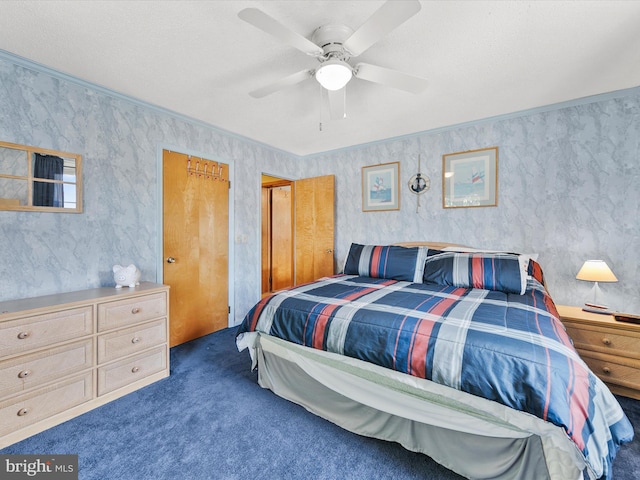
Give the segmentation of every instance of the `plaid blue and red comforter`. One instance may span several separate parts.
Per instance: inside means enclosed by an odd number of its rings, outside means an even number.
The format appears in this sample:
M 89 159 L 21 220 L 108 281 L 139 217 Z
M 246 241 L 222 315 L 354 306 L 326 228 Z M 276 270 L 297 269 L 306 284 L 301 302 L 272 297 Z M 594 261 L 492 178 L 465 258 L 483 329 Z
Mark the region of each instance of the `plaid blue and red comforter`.
M 611 465 L 619 446 L 633 439 L 633 429 L 615 398 L 578 356 L 558 317 L 554 304 L 542 286 L 535 280 L 529 279 L 525 295 L 478 289 L 467 289 L 346 275 L 338 275 L 280 292 L 263 299 L 249 311 L 238 331 L 238 335 L 251 331 L 259 331 L 291 342 L 356 358 L 401 372 L 423 378 L 527 412 L 563 428 L 582 453 L 596 476 L 611 478 Z

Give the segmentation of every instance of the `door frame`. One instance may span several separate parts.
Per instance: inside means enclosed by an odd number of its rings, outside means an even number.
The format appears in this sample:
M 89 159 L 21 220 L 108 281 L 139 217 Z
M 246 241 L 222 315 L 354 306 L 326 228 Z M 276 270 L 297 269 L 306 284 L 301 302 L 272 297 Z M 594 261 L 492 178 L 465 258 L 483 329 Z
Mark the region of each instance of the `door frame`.
M 290 233 L 291 245 L 291 259 L 291 280 L 292 286 L 295 282 L 295 184 L 295 180 L 286 179 L 281 176 L 276 176 L 264 173 L 261 173 L 261 194 L 260 198 L 261 206 L 262 208 L 262 193 L 266 187 L 267 188 L 271 190 L 275 188 L 286 186 L 290 187 L 291 201 L 290 215 L 291 229 Z M 262 179 L 263 176 L 268 176 L 278 180 L 268 184 L 266 186 Z M 258 230 L 261 234 L 260 245 L 262 247 L 262 231 L 264 218 L 261 216 L 260 226 Z M 262 249 L 260 247 L 261 284 L 262 286 L 262 270 L 264 258 L 262 255 Z M 269 211 L 271 216 L 272 210 L 272 202 L 270 201 Z M 265 293 L 261 287 L 261 296 L 265 295 Z M 273 246 L 270 238 L 269 240 L 271 247 Z M 271 289 L 268 293 L 272 293 Z M 269 194 L 272 195 L 272 190 Z
M 234 212 L 233 189 L 235 184 L 234 177 L 234 165 L 233 161 L 222 156 L 173 145 L 163 144 L 159 144 L 157 152 L 157 180 L 156 189 L 158 201 L 156 211 L 156 216 L 158 229 L 156 239 L 156 283 L 163 283 L 164 258 L 163 257 L 163 233 L 164 229 L 163 218 L 163 203 L 164 199 L 163 190 L 163 173 L 164 169 L 163 154 L 163 150 L 168 150 L 182 154 L 195 156 L 201 158 L 208 158 L 228 165 L 229 179 L 230 184 L 229 193 L 229 203 L 228 248 L 228 299 L 229 311 L 227 321 L 227 327 L 231 327 L 235 325 L 235 306 L 233 300 L 235 297 L 235 283 L 234 260 L 235 256 L 234 247 Z
M 270 173 L 265 171 L 261 171 L 257 179 L 257 190 L 255 191 L 261 192 L 262 186 L 262 176 L 264 175 L 281 179 L 281 180 L 291 182 L 292 190 L 292 195 L 294 195 L 295 188 L 294 187 L 296 179 L 285 176 L 281 174 Z M 262 273 L 261 269 L 262 263 L 262 251 L 260 238 L 259 236 L 257 243 L 258 256 L 260 268 L 257 269 L 257 294 L 256 298 L 259 299 L 262 297 Z M 256 229 L 257 233 L 262 231 L 262 215 L 258 215 Z M 293 237 L 293 251 L 295 252 L 295 235 L 292 231 Z M 293 272 L 295 280 L 295 254 L 293 260 L 294 264 L 294 270 Z M 292 218 L 292 225 L 295 221 L 295 218 Z M 295 197 L 292 198 L 293 202 L 295 203 Z M 261 198 L 259 195 L 258 199 L 259 203 Z

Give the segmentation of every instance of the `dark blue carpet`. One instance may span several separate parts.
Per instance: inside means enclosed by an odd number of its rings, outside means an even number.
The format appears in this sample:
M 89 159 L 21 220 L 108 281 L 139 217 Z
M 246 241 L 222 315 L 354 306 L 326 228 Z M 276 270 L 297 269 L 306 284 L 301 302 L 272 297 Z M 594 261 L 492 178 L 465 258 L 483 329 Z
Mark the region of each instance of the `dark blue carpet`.
M 170 377 L 0 451 L 4 454 L 79 454 L 79 478 L 83 480 L 230 479 L 262 478 L 285 479 L 422 479 L 445 480 L 462 478 L 437 464 L 425 455 L 409 452 L 399 445 L 352 434 L 259 387 L 255 372 L 251 372 L 248 352 L 237 353 L 234 341 L 236 328 L 220 331 L 171 349 L 171 373 Z M 640 446 L 639 433 L 636 427 L 636 441 L 622 448 L 614 465 L 614 477 L 618 480 L 638 479 L 640 470 Z M 640 402 L 624 398 L 619 398 L 635 426 L 640 425 Z

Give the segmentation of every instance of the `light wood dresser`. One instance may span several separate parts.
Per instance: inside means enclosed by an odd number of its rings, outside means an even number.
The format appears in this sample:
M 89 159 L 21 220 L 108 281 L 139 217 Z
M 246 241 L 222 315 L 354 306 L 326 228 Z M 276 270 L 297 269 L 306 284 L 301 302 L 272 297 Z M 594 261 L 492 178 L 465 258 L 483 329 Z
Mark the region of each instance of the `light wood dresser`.
M 169 376 L 169 286 L 143 282 L 135 288 L 121 288 L 107 287 L 31 298 L 0 302 L 0 449 L 79 415 L 163 378 Z
M 631 323 L 616 321 L 612 315 L 596 314 L 583 311 L 580 307 L 557 305 L 557 310 L 566 329 L 581 357 L 594 373 L 600 377 L 609 387 L 611 392 L 640 400 L 640 325 Z

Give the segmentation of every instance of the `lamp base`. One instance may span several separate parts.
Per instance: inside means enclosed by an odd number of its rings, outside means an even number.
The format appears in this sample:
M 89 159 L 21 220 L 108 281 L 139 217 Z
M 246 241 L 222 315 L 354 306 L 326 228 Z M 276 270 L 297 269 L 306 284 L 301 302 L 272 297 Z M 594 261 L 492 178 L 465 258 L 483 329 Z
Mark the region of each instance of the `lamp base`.
M 592 313 L 603 314 L 610 314 L 614 313 L 606 306 L 592 303 L 585 303 L 585 306 L 581 309 L 584 311 Z
M 599 283 L 595 281 L 590 293 L 590 300 L 586 302 L 582 310 L 593 313 L 606 314 L 610 314 L 612 313 L 608 306 L 607 306 L 602 303 L 603 295 L 601 290 L 598 284 Z

